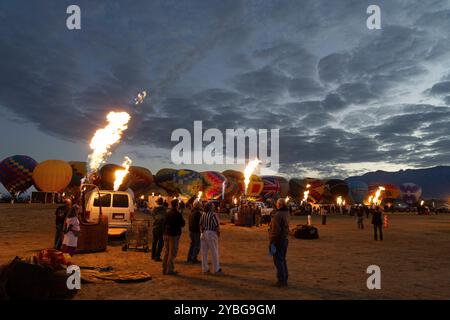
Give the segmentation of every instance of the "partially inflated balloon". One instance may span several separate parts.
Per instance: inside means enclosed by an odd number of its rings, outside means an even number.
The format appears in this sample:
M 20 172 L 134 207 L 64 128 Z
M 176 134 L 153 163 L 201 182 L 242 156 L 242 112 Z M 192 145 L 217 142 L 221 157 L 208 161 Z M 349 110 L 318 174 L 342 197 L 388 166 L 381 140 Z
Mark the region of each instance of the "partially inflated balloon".
M 256 175 L 251 175 L 250 180 L 247 191 L 247 196 L 252 197 L 258 197 L 261 193 L 263 189 L 264 185 L 263 181 L 260 177 Z M 239 188 L 241 194 L 244 194 L 245 190 L 245 179 L 243 173 L 235 170 L 227 170 L 221 173 L 229 180 L 235 181 Z
M 361 181 L 350 181 L 349 183 L 348 181 L 349 190 L 349 194 L 354 203 L 363 203 L 366 198 L 367 198 L 368 190 L 368 186 L 365 182 Z
M 308 199 L 311 199 L 313 202 L 318 203 L 323 197 L 324 192 L 325 190 L 325 186 L 323 181 L 319 179 L 309 178 L 305 178 L 304 181 L 305 189 L 309 190 L 309 195 Z M 310 187 L 306 189 L 307 185 L 310 185 Z
M 421 197 L 422 191 L 421 187 L 416 184 L 412 183 L 404 183 L 400 185 L 400 187 L 401 197 L 403 201 L 409 204 L 413 204 L 419 201 L 420 197 Z
M 226 177 L 219 172 L 211 171 L 207 171 L 205 172 L 201 172 L 201 177 L 202 175 L 204 183 L 203 186 L 203 194 L 206 199 L 216 199 L 220 198 L 224 189 L 226 181 Z
M 85 177 L 87 176 L 87 164 L 86 162 L 74 161 L 70 161 L 68 162 L 72 169 L 72 178 L 69 187 L 79 187 L 81 184 L 81 180 Z
M 139 190 L 144 189 L 151 185 L 154 181 L 153 175 L 152 175 L 151 171 L 143 167 L 131 166 L 129 169 L 129 182 L 130 180 L 129 188 L 131 189 L 135 192 Z
M 35 160 L 30 157 L 22 155 L 16 155 L 7 158 L 0 162 L 0 181 L 7 190 L 12 194 L 19 192 L 23 192 L 32 186 L 33 182 L 32 175 L 33 171 L 38 164 Z
M 47 160 L 37 165 L 33 172 L 33 178 L 36 188 L 42 191 L 47 192 L 60 192 L 64 190 L 69 184 L 72 178 L 72 168 L 67 162 L 60 160 Z
M 289 190 L 289 182 L 284 177 L 276 176 L 262 176 L 261 178 L 264 184 L 263 189 L 261 195 L 266 199 L 271 198 L 273 199 L 282 197 L 282 198 L 286 197 Z
M 335 179 L 331 179 L 326 181 L 325 186 L 326 192 L 328 193 L 334 198 L 341 196 L 341 197 L 345 197 L 348 195 L 349 189 L 347 183 L 343 180 Z
M 175 175 L 175 186 L 178 191 L 183 195 L 189 197 L 193 197 L 198 195 L 199 191 L 202 191 L 204 182 L 203 177 L 200 173 L 192 170 L 183 169 L 177 171 Z
M 303 199 L 304 195 L 305 187 L 303 179 L 295 178 L 291 178 L 289 181 L 289 196 L 297 200 L 299 200 Z
M 387 199 L 392 199 L 390 200 L 398 199 L 400 196 L 400 188 L 397 186 L 393 184 L 386 184 L 384 185 L 385 189 L 385 193 L 384 191 L 385 197 Z
M 165 168 L 158 171 L 155 176 L 155 180 L 156 184 L 162 187 L 168 191 L 172 193 L 177 192 L 177 188 L 175 185 L 175 177 L 177 170 L 168 168 Z

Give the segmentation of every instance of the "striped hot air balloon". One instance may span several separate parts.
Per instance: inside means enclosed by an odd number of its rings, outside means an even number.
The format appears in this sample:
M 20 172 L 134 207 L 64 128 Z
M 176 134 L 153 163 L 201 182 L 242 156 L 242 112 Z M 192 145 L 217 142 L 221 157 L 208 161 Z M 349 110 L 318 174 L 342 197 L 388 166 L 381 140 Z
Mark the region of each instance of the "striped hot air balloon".
M 22 155 L 15 155 L 4 159 L 0 164 L 0 181 L 10 194 L 14 195 L 18 192 L 22 192 L 30 188 L 33 184 L 33 180 L 32 175 L 35 168 L 38 164 L 35 160 L 30 157 Z
M 226 177 L 219 172 L 211 171 L 207 171 L 200 173 L 203 178 L 203 193 L 205 198 L 210 199 L 217 199 L 221 197 L 223 189 L 225 185 L 226 181 Z
M 349 195 L 351 199 L 352 199 L 354 203 L 363 203 L 366 198 L 367 198 L 368 192 L 368 184 L 362 181 L 350 181 L 349 183 L 348 181 L 349 191 Z

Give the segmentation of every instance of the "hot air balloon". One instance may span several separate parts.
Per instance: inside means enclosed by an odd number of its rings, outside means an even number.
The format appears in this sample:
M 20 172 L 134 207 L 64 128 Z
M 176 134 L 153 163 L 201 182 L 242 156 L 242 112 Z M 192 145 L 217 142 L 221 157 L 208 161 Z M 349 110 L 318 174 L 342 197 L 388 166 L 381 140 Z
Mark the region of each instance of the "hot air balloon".
M 295 178 L 291 178 L 289 181 L 289 196 L 293 198 L 298 200 L 303 198 L 304 194 L 302 193 L 305 191 L 305 187 L 303 179 Z
M 282 197 L 282 198 L 286 197 L 289 190 L 289 182 L 285 178 L 278 176 L 261 176 L 264 185 L 261 194 L 265 199 L 271 198 L 273 199 Z
M 352 199 L 354 203 L 363 203 L 366 198 L 368 194 L 368 186 L 365 182 L 361 181 L 351 181 L 349 182 L 348 183 L 349 191 L 349 195 L 351 199 Z
M 325 186 L 325 192 L 331 202 L 334 202 L 336 198 L 340 196 L 344 198 L 348 196 L 349 188 L 347 184 L 344 180 L 335 179 L 331 179 L 326 181 Z
M 263 181 L 258 175 L 253 175 L 250 177 L 250 181 L 247 192 L 247 196 L 252 197 L 258 197 L 261 193 L 263 189 L 264 185 Z M 234 170 L 227 170 L 221 173 L 228 179 L 226 180 L 235 181 L 239 187 L 240 193 L 244 194 L 245 190 L 244 173 Z
M 307 179 L 304 179 L 305 190 L 307 185 L 311 186 L 307 189 L 309 190 L 309 194 L 308 199 L 310 199 L 314 202 L 317 203 L 321 201 L 319 200 L 322 200 L 325 189 L 325 186 L 323 181 L 319 179 L 310 178 L 306 178 Z
M 37 165 L 33 172 L 33 180 L 36 187 L 38 189 L 45 192 L 61 192 L 68 186 L 71 181 L 72 177 L 72 168 L 67 162 L 60 160 L 47 160 Z
M 226 177 L 218 172 L 212 171 L 200 172 L 204 182 L 203 187 L 203 194 L 206 199 L 216 199 L 220 198 L 224 189 L 226 181 Z
M 384 185 L 385 189 L 385 193 L 384 191 L 385 197 L 385 199 L 389 199 L 391 200 L 398 199 L 400 196 L 400 188 L 397 186 L 393 184 L 386 184 Z
M 404 183 L 400 185 L 400 187 L 401 197 L 403 201 L 411 205 L 419 201 L 420 197 L 421 197 L 422 191 L 421 187 L 416 184 L 412 183 Z
M 129 182 L 130 180 L 129 188 L 133 190 L 134 192 L 145 189 L 146 188 L 151 185 L 154 181 L 153 175 L 152 175 L 151 171 L 143 167 L 133 166 L 132 165 L 129 169 Z
M 72 170 L 72 178 L 70 184 L 69 182 L 69 187 L 79 187 L 81 184 L 81 180 L 85 177 L 87 176 L 87 164 L 86 162 L 76 161 L 70 161 L 67 163 L 71 166 Z
M 190 197 L 197 196 L 199 192 L 203 190 L 204 180 L 201 174 L 197 172 L 192 170 L 183 169 L 177 171 L 175 175 L 175 188 L 184 196 Z
M 175 193 L 178 192 L 176 187 L 175 184 L 175 177 L 177 170 L 168 168 L 165 168 L 158 171 L 155 176 L 155 180 L 156 184 L 162 187 L 171 193 Z
M 0 181 L 3 185 L 10 193 L 13 197 L 18 192 L 22 192 L 26 190 L 32 186 L 33 182 L 32 175 L 33 171 L 38 164 L 35 160 L 30 157 L 22 155 L 15 155 L 4 159 L 0 164 Z
M 114 188 L 114 182 L 116 178 L 115 175 L 116 170 L 124 170 L 125 168 L 121 166 L 114 164 L 106 164 L 101 168 L 99 173 L 100 183 L 100 188 L 104 190 L 113 190 Z M 122 183 L 119 188 L 120 191 L 126 191 L 128 188 L 130 183 L 129 174 L 124 178 Z

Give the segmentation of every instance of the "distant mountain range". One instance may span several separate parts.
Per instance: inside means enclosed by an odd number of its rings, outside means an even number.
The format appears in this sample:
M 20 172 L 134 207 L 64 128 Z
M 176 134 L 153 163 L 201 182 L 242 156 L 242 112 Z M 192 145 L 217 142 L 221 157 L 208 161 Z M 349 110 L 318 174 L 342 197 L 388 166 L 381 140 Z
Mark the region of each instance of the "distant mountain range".
M 450 199 L 450 166 L 439 166 L 435 167 L 422 169 L 412 169 L 402 170 L 395 172 L 388 172 L 380 170 L 373 172 L 368 172 L 361 176 L 353 176 L 344 180 L 348 181 L 363 181 L 367 183 L 391 183 L 397 185 L 407 182 L 412 182 L 422 187 L 422 197 L 426 199 L 428 198 L 446 199 Z

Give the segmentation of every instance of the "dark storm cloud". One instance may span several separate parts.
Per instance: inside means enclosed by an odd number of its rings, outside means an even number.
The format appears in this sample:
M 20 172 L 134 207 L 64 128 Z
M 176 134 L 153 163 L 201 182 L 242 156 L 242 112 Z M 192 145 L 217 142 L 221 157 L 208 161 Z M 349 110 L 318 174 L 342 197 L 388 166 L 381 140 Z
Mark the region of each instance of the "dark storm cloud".
M 418 1 L 381 1 L 383 30 L 368 31 L 365 25 L 367 1 L 259 1 L 234 2 L 213 0 L 188 2 L 106 1 L 98 3 L 79 1 L 82 11 L 82 30 L 74 32 L 65 29 L 65 9 L 69 3 L 65 1 L 38 3 L 4 1 L 0 5 L 0 106 L 12 112 L 20 120 L 34 124 L 43 132 L 71 141 L 86 141 L 104 120 L 105 113 L 113 109 L 125 109 L 134 115 L 124 140 L 131 146 L 144 145 L 169 149 L 174 145 L 170 140 L 171 132 L 178 128 L 192 129 L 194 121 L 202 119 L 204 128 L 234 129 L 239 128 L 280 128 L 281 172 L 292 174 L 307 174 L 309 168 L 329 176 L 346 174 L 338 165 L 381 161 L 416 166 L 448 163 L 449 108 L 435 103 L 450 104 L 450 72 L 449 5 L 447 1 L 436 1 L 431 5 Z M 151 94 L 138 108 L 131 104 L 135 95 L 144 88 Z M 146 156 L 134 151 L 140 157 Z

